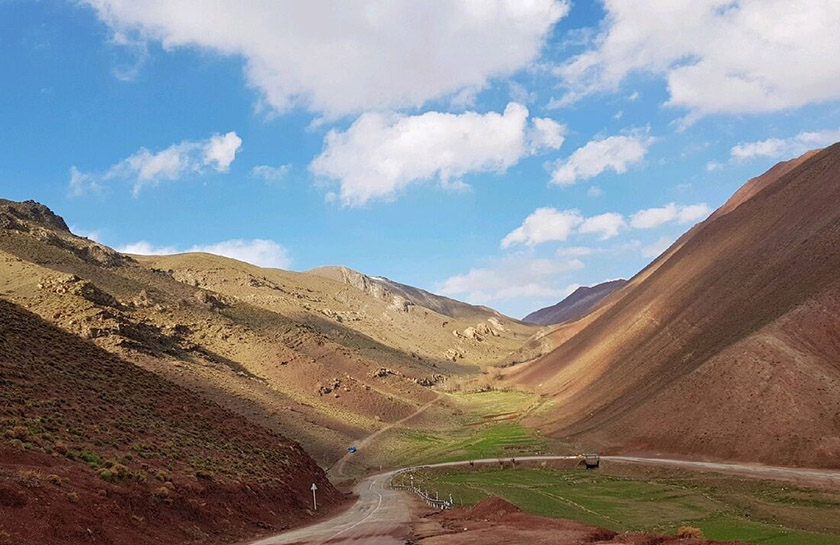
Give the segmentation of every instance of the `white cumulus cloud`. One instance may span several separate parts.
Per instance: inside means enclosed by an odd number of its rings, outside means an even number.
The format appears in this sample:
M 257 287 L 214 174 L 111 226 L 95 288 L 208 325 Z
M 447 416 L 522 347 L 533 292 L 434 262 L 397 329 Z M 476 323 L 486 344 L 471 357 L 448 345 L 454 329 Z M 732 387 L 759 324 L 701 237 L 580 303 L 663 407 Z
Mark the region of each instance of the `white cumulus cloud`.
M 332 130 L 326 135 L 323 152 L 310 163 L 310 170 L 318 176 L 340 182 L 339 199 L 345 206 L 360 206 L 374 199 L 389 199 L 412 183 L 437 180 L 445 187 L 464 188 L 460 178 L 469 173 L 480 172 L 502 173 L 525 157 L 544 149 L 555 149 L 563 144 L 563 126 L 549 119 L 539 118 L 530 119 L 527 107 L 511 102 L 502 113 L 492 112 L 482 114 L 470 111 L 459 114 L 432 111 L 417 115 L 364 113 L 346 131 Z
M 631 229 L 651 229 L 667 223 L 687 224 L 706 218 L 712 212 L 711 208 L 704 203 L 686 205 L 671 203 L 664 206 L 641 210 L 631 215 L 628 222 L 622 214 L 611 212 L 585 217 L 577 209 L 561 210 L 550 207 L 539 208 L 525 218 L 521 225 L 506 235 L 499 244 L 503 250 L 519 245 L 533 247 L 546 242 L 563 241 L 574 235 L 597 234 L 602 241 L 615 237 L 623 230 Z M 557 256 L 584 255 L 588 254 L 563 253 L 590 249 L 578 247 L 570 247 L 558 249 Z
M 139 255 L 170 255 L 179 253 L 178 249 L 174 246 L 158 246 L 146 241 L 139 241 L 127 244 L 116 248 L 119 252 L 128 254 Z
M 745 161 L 757 158 L 788 158 L 800 155 L 805 152 L 815 148 L 821 148 L 840 141 L 840 129 L 834 130 L 810 131 L 801 132 L 794 136 L 787 138 L 772 138 L 764 140 L 737 144 L 731 150 L 731 159 L 737 161 Z
M 536 210 L 525 219 L 522 224 L 505 236 L 501 242 L 501 247 L 505 249 L 518 244 L 529 246 L 534 246 L 545 242 L 566 240 L 574 231 L 576 227 L 585 220 L 578 210 L 565 210 L 561 211 L 550 207 L 544 207 Z
M 657 207 L 641 210 L 633 214 L 630 219 L 630 224 L 633 228 L 640 229 L 649 229 L 658 227 L 666 223 L 674 222 L 682 224 L 696 222 L 708 216 L 712 211 L 710 207 L 704 203 L 689 205 L 681 205 L 674 203 L 670 203 L 662 207 Z
M 607 170 L 611 170 L 618 174 L 624 174 L 631 165 L 641 162 L 647 153 L 649 146 L 656 140 L 641 131 L 637 130 L 629 134 L 612 136 L 595 139 L 574 151 L 571 156 L 566 159 L 558 160 L 554 165 L 551 176 L 551 183 L 559 185 L 573 185 L 579 180 L 584 180 L 596 177 Z
M 621 214 L 615 213 L 605 213 L 599 215 L 593 216 L 586 219 L 579 227 L 578 232 L 582 234 L 601 234 L 601 240 L 605 240 L 617 236 L 622 228 L 626 226 L 624 218 Z
M 688 109 L 690 119 L 717 113 L 740 114 L 783 110 L 808 104 L 840 99 L 840 23 L 840 1 L 827 0 L 605 0 L 604 5 L 607 14 L 602 31 L 593 47 L 558 67 L 556 72 L 568 92 L 559 103 L 568 104 L 591 93 L 618 91 L 623 80 L 632 72 L 646 72 L 664 77 L 667 82 L 669 97 L 668 104 Z
M 300 105 L 332 117 L 372 109 L 386 109 L 414 106 L 464 90 L 483 88 L 491 78 L 507 76 L 535 62 L 552 27 L 570 11 L 566 0 L 531 0 L 524 2 L 506 0 L 417 2 L 409 0 L 334 2 L 329 0 L 222 2 L 195 0 L 83 0 L 114 33 L 136 34 L 145 39 L 159 41 L 165 49 L 198 48 L 244 59 L 246 80 L 261 93 L 263 104 L 278 112 Z
M 183 141 L 156 152 L 142 148 L 130 156 L 113 165 L 103 173 L 82 172 L 75 166 L 71 167 L 70 191 L 72 195 L 80 195 L 88 191 L 101 189 L 107 183 L 118 180 L 124 180 L 132 183 L 134 197 L 146 186 L 157 186 L 160 182 L 177 180 L 188 174 L 199 174 L 211 169 L 217 172 L 227 172 L 242 144 L 242 139 L 232 130 L 225 134 L 215 134 L 206 140 L 196 141 Z
M 291 259 L 286 248 L 272 240 L 264 239 L 233 239 L 210 244 L 195 245 L 183 250 L 171 245 L 167 246 L 158 246 L 146 241 L 140 241 L 115 248 L 122 253 L 140 255 L 169 255 L 187 252 L 205 252 L 246 262 L 262 267 L 288 269 L 291 264 Z
M 271 240 L 263 239 L 254 239 L 250 240 L 240 239 L 234 239 L 205 245 L 194 245 L 187 251 L 192 252 L 205 252 L 231 258 L 253 264 L 262 267 L 286 269 L 290 266 L 291 260 L 286 248 Z

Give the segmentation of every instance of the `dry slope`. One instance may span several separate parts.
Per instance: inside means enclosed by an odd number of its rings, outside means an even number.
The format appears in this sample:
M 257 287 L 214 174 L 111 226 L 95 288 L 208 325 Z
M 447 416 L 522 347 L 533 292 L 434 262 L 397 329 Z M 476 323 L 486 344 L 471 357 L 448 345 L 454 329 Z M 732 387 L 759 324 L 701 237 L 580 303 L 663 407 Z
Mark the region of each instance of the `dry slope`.
M 317 482 L 325 508 L 342 500 L 316 463 L 293 441 L 257 426 L 203 399 L 46 322 L 0 298 L 0 543 L 29 544 L 125 543 L 144 544 L 179 543 L 221 543 L 310 519 L 308 486 Z
M 435 396 L 430 387 L 447 376 L 475 372 L 479 365 L 501 360 L 536 329 L 502 317 L 454 319 L 417 305 L 401 308 L 346 283 L 314 275 L 261 268 L 209 254 L 190 254 L 136 259 L 71 233 L 63 220 L 41 204 L 0 201 L 0 294 L 57 326 L 205 396 L 258 424 L 296 438 L 324 466 L 340 457 L 348 444 L 389 422 L 401 419 Z
M 677 243 L 609 299 L 585 325 L 550 354 L 516 372 L 513 379 L 553 396 L 554 408 L 533 420 L 549 433 L 608 448 L 680 455 L 703 456 L 805 466 L 840 467 L 840 274 L 840 144 L 777 167 L 749 184 L 709 219 L 689 231 Z

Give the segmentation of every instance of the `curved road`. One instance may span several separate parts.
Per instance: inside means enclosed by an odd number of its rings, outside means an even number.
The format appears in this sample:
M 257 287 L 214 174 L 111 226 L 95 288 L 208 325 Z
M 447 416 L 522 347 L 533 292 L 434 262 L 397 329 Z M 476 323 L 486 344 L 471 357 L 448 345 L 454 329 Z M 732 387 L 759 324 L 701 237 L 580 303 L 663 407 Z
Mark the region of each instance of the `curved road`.
M 363 440 L 357 444 L 357 448 L 361 449 L 365 447 L 383 433 L 410 420 L 423 412 L 440 399 L 442 394 L 438 392 L 435 398 L 419 407 L 417 410 L 400 420 L 387 425 L 367 436 Z M 346 477 L 345 471 L 345 467 L 347 463 L 355 454 L 348 452 L 334 464 L 328 471 L 329 478 Z
M 319 523 L 251 543 L 251 545 L 330 544 L 349 543 L 387 545 L 403 545 L 408 534 L 411 513 L 407 495 L 387 487 L 387 482 L 394 471 L 366 478 L 361 481 L 353 491 L 359 496 L 357 502 L 347 511 L 337 516 Z
M 360 498 L 351 509 L 326 521 L 254 542 L 250 545 L 286 545 L 347 544 L 402 545 L 410 530 L 411 514 L 411 496 L 406 493 L 389 489 L 387 485 L 389 478 L 400 469 L 364 478 L 354 489 Z M 715 471 L 769 479 L 800 480 L 840 485 L 840 471 L 818 470 L 746 464 L 722 463 L 621 456 L 602 456 L 601 460 L 650 465 L 659 465 L 704 471 Z M 576 456 L 523 456 L 515 459 L 522 462 L 569 460 Z M 422 467 L 452 467 L 469 465 L 469 461 L 432 464 Z M 473 464 L 499 464 L 499 458 L 473 460 Z M 510 458 L 502 458 L 506 462 L 510 462 Z

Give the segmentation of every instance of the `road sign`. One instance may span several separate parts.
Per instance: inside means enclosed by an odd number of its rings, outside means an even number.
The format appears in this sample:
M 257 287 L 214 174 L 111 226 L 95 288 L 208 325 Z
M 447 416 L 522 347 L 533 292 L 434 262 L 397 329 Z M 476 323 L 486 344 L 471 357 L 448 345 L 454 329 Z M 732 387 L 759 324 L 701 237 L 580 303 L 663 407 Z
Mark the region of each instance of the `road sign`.
M 313 497 L 313 502 L 314 510 L 317 510 L 316 489 L 317 491 L 318 487 L 317 486 L 314 482 L 311 487 L 311 489 Z

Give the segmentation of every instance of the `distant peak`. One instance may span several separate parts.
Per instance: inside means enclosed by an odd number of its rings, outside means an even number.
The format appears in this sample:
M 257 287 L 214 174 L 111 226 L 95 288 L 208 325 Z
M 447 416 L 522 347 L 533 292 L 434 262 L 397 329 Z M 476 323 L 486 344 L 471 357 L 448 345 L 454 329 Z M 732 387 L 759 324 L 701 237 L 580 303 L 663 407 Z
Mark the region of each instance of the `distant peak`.
M 46 206 L 33 200 L 18 202 L 4 199 L 0 199 L 0 227 L 5 228 L 14 228 L 21 221 L 33 223 L 51 229 L 68 232 L 70 231 L 63 218 L 53 212 Z
M 541 325 L 548 325 L 577 320 L 592 310 L 606 297 L 626 284 L 627 280 L 617 279 L 590 286 L 583 286 L 578 288 L 568 296 L 557 304 L 535 311 L 523 318 L 523 322 Z

